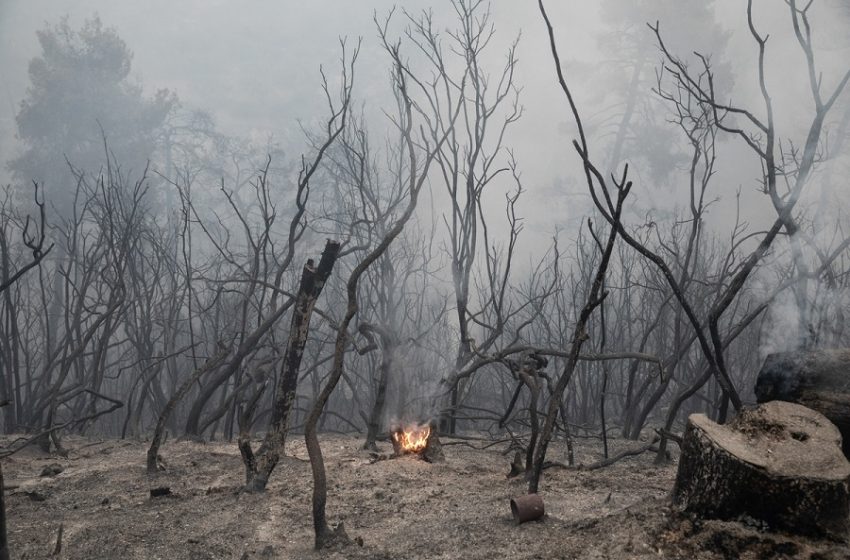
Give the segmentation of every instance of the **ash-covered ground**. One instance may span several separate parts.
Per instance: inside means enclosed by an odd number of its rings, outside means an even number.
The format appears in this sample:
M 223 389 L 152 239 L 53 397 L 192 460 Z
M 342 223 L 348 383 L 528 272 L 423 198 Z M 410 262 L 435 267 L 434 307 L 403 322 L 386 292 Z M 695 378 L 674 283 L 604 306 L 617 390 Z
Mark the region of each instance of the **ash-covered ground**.
M 675 463 L 655 467 L 652 454 L 644 454 L 598 470 L 548 468 L 540 489 L 547 509 L 544 520 L 515 526 L 510 514 L 509 498 L 525 492 L 523 480 L 506 478 L 510 458 L 503 444 L 475 450 L 485 444 L 479 441 L 444 440 L 445 463 L 431 464 L 411 457 L 376 461 L 361 449 L 361 436 L 326 435 L 321 438 L 329 477 L 328 513 L 333 524 L 343 522 L 355 544 L 342 549 L 314 552 L 311 512 L 312 478 L 302 437 L 293 434 L 286 445 L 287 457 L 277 466 L 266 494 L 242 493 L 243 467 L 235 443 L 168 442 L 161 451 L 168 470 L 152 478 L 145 473 L 146 442 L 112 440 L 100 441 L 66 438 L 67 459 L 27 449 L 4 461 L 8 525 L 13 559 L 44 559 L 54 552 L 60 525 L 64 530 L 58 559 L 250 559 L 257 558 L 306 559 L 436 559 L 685 558 L 690 559 L 765 558 L 850 559 L 847 545 L 772 533 L 753 520 L 701 521 L 682 516 L 670 507 L 669 496 L 676 473 Z M 600 459 L 599 441 L 581 439 L 577 444 L 577 462 L 588 464 Z M 64 470 L 56 476 L 40 476 L 44 467 L 57 462 Z M 640 443 L 619 440 L 612 442 L 612 454 Z M 150 488 L 169 486 L 172 495 L 150 498 Z M 548 457 L 564 461 L 565 449 L 553 443 Z M 382 451 L 391 454 L 391 444 L 383 442 Z

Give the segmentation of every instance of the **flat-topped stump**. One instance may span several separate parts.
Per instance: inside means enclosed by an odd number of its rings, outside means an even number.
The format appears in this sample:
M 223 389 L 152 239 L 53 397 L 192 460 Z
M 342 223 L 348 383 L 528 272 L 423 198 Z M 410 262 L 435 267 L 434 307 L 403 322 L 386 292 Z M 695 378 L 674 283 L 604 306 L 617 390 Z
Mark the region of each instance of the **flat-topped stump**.
M 827 536 L 847 541 L 850 529 L 850 465 L 841 450 L 841 435 L 836 427 L 822 414 L 806 407 L 788 402 L 772 401 L 744 411 L 728 425 L 718 425 L 702 414 L 690 415 L 685 433 L 674 491 L 674 501 L 686 510 L 708 518 L 729 519 L 745 515 L 767 522 L 771 527 L 801 534 Z

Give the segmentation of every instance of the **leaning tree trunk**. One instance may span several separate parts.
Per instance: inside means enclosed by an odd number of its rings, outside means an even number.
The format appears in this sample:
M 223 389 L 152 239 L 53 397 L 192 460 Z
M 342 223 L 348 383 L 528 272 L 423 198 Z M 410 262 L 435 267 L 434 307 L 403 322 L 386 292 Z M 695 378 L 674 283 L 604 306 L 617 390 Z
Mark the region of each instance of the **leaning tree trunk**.
M 219 343 L 219 350 L 217 354 L 210 358 L 199 368 L 189 376 L 169 400 L 159 416 L 151 443 L 147 453 L 147 474 L 154 474 L 159 470 L 158 454 L 166 424 L 175 407 L 182 400 L 192 387 L 203 375 L 215 369 L 224 362 L 229 353 L 229 348 Z
M 775 401 L 742 412 L 731 424 L 718 425 L 702 414 L 691 415 L 685 432 L 674 493 L 674 501 L 688 511 L 704 517 L 726 519 L 746 515 L 765 521 L 773 528 L 809 535 L 823 535 L 846 540 L 850 522 L 850 466 L 840 450 L 841 437 L 836 427 L 822 414 L 797 404 Z
M 832 349 L 826 350 L 774 353 L 767 357 L 758 375 L 755 391 L 758 402 L 779 400 L 798 403 L 818 411 L 824 415 L 837 426 L 843 439 L 843 451 L 846 457 L 850 458 L 850 349 Z
M 289 416 L 296 394 L 299 371 L 308 334 L 311 316 L 317 300 L 332 271 L 340 250 L 340 242 L 328 240 L 320 260 L 318 267 L 314 267 L 314 262 L 311 258 L 304 267 L 292 317 L 288 341 L 276 389 L 269 426 L 262 444 L 255 456 L 250 444 L 250 439 L 247 433 L 240 433 L 239 446 L 246 469 L 246 489 L 253 491 L 264 491 L 270 476 L 282 453 Z

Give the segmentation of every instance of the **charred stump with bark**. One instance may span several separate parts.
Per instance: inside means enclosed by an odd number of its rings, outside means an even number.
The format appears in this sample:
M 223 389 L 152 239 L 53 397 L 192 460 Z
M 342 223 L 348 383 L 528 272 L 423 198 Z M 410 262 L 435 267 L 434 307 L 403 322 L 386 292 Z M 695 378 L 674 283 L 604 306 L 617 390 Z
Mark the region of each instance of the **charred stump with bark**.
M 702 414 L 690 415 L 683 440 L 681 456 L 673 495 L 674 501 L 688 511 L 704 517 L 726 519 L 747 515 L 764 521 L 774 528 L 802 534 L 824 536 L 846 541 L 850 527 L 850 465 L 840 450 L 841 437 L 836 427 L 822 414 L 797 404 L 775 401 L 744 411 L 728 425 L 718 425 Z
M 436 424 L 432 423 L 420 425 L 416 424 L 405 427 L 398 427 L 392 430 L 391 437 L 395 456 L 399 457 L 407 455 L 413 455 L 430 463 L 443 462 L 445 459 Z

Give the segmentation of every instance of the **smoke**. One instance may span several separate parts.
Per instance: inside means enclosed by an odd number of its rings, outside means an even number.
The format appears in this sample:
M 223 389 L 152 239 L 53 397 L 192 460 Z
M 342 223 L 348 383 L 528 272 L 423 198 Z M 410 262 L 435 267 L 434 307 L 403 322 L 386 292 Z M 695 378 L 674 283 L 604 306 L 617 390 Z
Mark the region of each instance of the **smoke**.
M 811 258 L 807 269 L 802 271 L 792 266 L 790 254 L 767 265 L 760 281 L 756 282 L 757 299 L 766 300 L 778 287 L 785 286 L 779 293 L 772 297 L 762 326 L 759 352 L 761 359 L 773 353 L 845 346 L 847 342 L 845 335 L 845 319 L 850 311 L 850 294 L 841 281 L 832 274 L 833 267 L 824 267 L 821 257 Z M 774 286 L 768 290 L 764 272 L 773 278 Z M 831 250 L 820 251 L 829 258 Z M 835 269 L 844 269 L 841 265 Z
M 773 300 L 768 309 L 759 350 L 760 358 L 764 358 L 772 353 L 796 350 L 798 349 L 802 328 L 800 318 L 800 311 L 794 296 L 790 291 L 786 290 L 782 292 Z
M 443 387 L 440 381 L 445 366 L 440 364 L 437 356 L 432 352 L 411 343 L 399 351 L 394 362 L 394 367 L 389 380 L 387 405 L 384 412 L 384 427 L 388 428 L 415 423 L 427 423 L 438 418 L 442 401 L 438 396 Z

